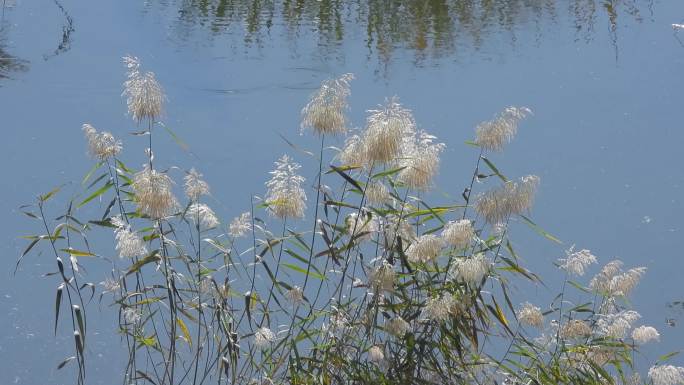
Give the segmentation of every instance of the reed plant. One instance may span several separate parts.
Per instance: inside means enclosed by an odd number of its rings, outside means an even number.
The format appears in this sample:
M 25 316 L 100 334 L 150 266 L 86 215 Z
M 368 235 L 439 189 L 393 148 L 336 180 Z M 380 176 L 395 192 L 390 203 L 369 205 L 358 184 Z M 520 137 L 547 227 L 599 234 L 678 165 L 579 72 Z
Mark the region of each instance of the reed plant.
M 610 261 L 590 279 L 583 278 L 599 261 L 589 250 L 570 249 L 555 264 L 566 275 L 553 302 L 543 305 L 515 300 L 510 288 L 517 279 L 541 286 L 541 277 L 524 267 L 509 238 L 509 226 L 523 225 L 552 242 L 561 242 L 529 218 L 540 179 L 532 174 L 511 180 L 488 158 L 491 152 L 503 151 L 531 110 L 513 106 L 477 126 L 471 146 L 479 151 L 470 180 L 465 180 L 458 202 L 431 204 L 423 199 L 432 186 L 445 145 L 418 127 L 411 111 L 394 96 L 368 112 L 363 131 L 349 130 L 348 105 L 353 77 L 350 73 L 324 82 L 302 109 L 302 130 L 318 136 L 316 180 L 306 182 L 295 159 L 286 154 L 275 161 L 262 196 L 254 196 L 234 219 L 223 222 L 207 204 L 211 189 L 198 170 L 186 170 L 182 183 L 173 180 L 171 171 L 160 169 L 153 146 L 166 96 L 153 73 L 142 71 L 138 58 L 125 57 L 127 77 L 123 87 L 130 117 L 140 128 L 135 138 L 143 139 L 148 161 L 137 170 L 125 162 L 123 143 L 111 134 L 84 123 L 83 131 L 94 165 L 83 180 L 84 192 L 80 199 L 66 199 L 64 212 L 47 212 L 46 202 L 57 199 L 59 188 L 41 196 L 21 210 L 39 225 L 39 234 L 27 237 L 28 244 L 16 267 L 27 253 L 45 246 L 56 263 L 56 271 L 46 275 L 56 281 L 53 332 L 73 334 L 74 343 L 57 367 L 74 369 L 75 384 L 88 384 L 89 337 L 94 332 L 88 314 L 100 310 L 117 318 L 119 328 L 97 332 L 118 334 L 123 343 L 121 384 L 526 384 L 675 384 L 684 382 L 684 368 L 666 364 L 672 354 L 658 358 L 642 381 L 635 361 L 641 345 L 659 339 L 656 328 L 638 323 L 640 316 L 626 300 L 645 272 L 645 267 L 626 268 L 620 261 Z M 335 135 L 346 144 L 330 159 L 325 157 L 326 140 Z M 111 273 L 106 277 L 89 277 L 88 268 L 103 263 Z M 103 202 L 102 208 L 87 208 L 95 202 Z M 109 305 L 103 309 L 92 302 Z

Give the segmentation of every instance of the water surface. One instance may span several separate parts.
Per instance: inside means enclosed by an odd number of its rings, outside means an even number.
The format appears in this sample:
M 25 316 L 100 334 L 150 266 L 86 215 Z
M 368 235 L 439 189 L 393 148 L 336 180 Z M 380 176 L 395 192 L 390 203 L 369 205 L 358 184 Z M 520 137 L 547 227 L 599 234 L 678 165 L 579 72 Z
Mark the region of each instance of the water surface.
M 534 111 L 505 153 L 491 157 L 510 176 L 538 173 L 543 180 L 532 218 L 567 243 L 561 247 L 544 240 L 520 224 L 512 227 L 514 245 L 529 267 L 545 276 L 551 288 L 560 278 L 551 265 L 571 244 L 590 249 L 605 262 L 619 256 L 628 266 L 645 265 L 650 270 L 632 299 L 644 322 L 660 329 L 664 342 L 645 351 L 646 362 L 661 353 L 684 348 L 681 327 L 666 326 L 666 319 L 684 322 L 681 311 L 666 306 L 684 298 L 684 259 L 681 252 L 684 174 L 681 157 L 684 49 L 670 24 L 684 21 L 684 3 L 677 1 L 512 0 L 508 1 L 298 1 L 194 0 L 138 1 L 5 0 L 0 28 L 0 93 L 4 189 L 0 205 L 6 278 L 0 281 L 0 300 L 6 315 L 0 319 L 0 384 L 70 384 L 71 372 L 56 371 L 56 366 L 70 350 L 70 338 L 52 335 L 55 277 L 40 277 L 52 269 L 52 256 L 31 254 L 14 277 L 10 272 L 25 243 L 17 236 L 37 232 L 36 224 L 18 214 L 18 206 L 64 182 L 63 199 L 79 192 L 79 179 L 90 168 L 79 126 L 87 121 L 124 139 L 130 164 L 143 164 L 143 140 L 127 134 L 138 129 L 125 114 L 125 104 L 120 95 L 124 72 L 120 57 L 128 53 L 137 55 L 165 86 L 169 100 L 164 120 L 188 145 L 190 151 L 182 151 L 169 136 L 157 135 L 157 163 L 163 166 L 198 167 L 213 186 L 214 208 L 226 222 L 247 208 L 250 194 L 261 194 L 273 161 L 286 151 L 309 167 L 315 162 L 286 145 L 280 135 L 308 150 L 317 147 L 315 138 L 299 135 L 299 112 L 309 94 L 325 78 L 347 72 L 355 73 L 351 102 L 351 120 L 362 126 L 365 110 L 396 94 L 414 111 L 418 124 L 448 144 L 433 199 L 443 202 L 457 202 L 476 160 L 476 151 L 462 143 L 473 138 L 473 127 L 508 105 L 526 105 Z M 123 364 L 116 336 L 93 335 L 90 345 L 90 384 L 107 384 L 120 373 Z M 115 329 L 106 301 L 90 313 L 100 330 Z M 95 283 L 105 278 L 106 268 L 92 263 L 88 274 Z M 518 303 L 527 298 L 526 286 L 519 286 Z M 308 168 L 307 179 L 314 181 L 314 167 Z M 548 296 L 541 286 L 532 292 Z

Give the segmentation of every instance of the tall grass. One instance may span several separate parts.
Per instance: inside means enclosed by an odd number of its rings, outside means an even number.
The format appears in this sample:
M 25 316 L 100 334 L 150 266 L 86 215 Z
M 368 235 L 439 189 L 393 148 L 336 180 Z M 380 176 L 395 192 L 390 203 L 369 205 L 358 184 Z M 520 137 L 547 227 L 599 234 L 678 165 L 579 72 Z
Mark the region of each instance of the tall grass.
M 365 131 L 348 134 L 347 102 L 351 89 L 351 74 L 324 82 L 302 111 L 302 126 L 321 138 L 314 191 L 309 191 L 296 160 L 286 155 L 277 160 L 267 179 L 264 198 L 254 196 L 242 215 L 223 223 L 206 203 L 211 188 L 194 168 L 185 172 L 183 200 L 170 174 L 156 168 L 153 144 L 165 100 L 163 90 L 152 73 L 141 71 L 139 60 L 128 56 L 125 94 L 131 118 L 141 126 L 148 160 L 139 171 L 125 163 L 123 142 L 87 124 L 83 129 L 94 166 L 83 180 L 85 198 L 65 202 L 66 212 L 47 213 L 45 203 L 58 197 L 58 189 L 43 195 L 22 211 L 39 224 L 40 233 L 31 237 L 22 257 L 39 246 L 47 247 L 56 264 L 55 316 L 50 327 L 57 333 L 74 333 L 74 345 L 57 367 L 73 367 L 76 384 L 87 384 L 89 317 L 93 297 L 109 305 L 118 321 L 118 330 L 100 331 L 120 334 L 126 359 L 121 384 L 563 384 L 675 384 L 684 381 L 684 369 L 664 364 L 671 354 L 650 363 L 649 380 L 641 380 L 634 366 L 640 345 L 659 338 L 655 328 L 638 325 L 639 314 L 630 308 L 627 298 L 645 272 L 645 268 L 624 268 L 619 260 L 607 263 L 591 280 L 583 277 L 598 260 L 590 251 L 570 249 L 556 264 L 566 275 L 552 304 L 514 303 L 509 287 L 518 280 L 541 283 L 541 278 L 523 266 L 509 238 L 509 227 L 523 224 L 550 241 L 561 242 L 532 221 L 529 214 L 540 179 L 532 175 L 510 180 L 488 157 L 490 151 L 503 151 L 531 110 L 512 106 L 476 128 L 471 145 L 479 149 L 471 179 L 463 181 L 462 202 L 429 204 L 419 196 L 431 188 L 444 146 L 433 136 L 417 129 L 412 112 L 393 97 L 377 109 L 369 110 Z M 333 160 L 324 158 L 325 139 L 332 135 L 345 135 L 345 146 Z M 110 277 L 88 277 L 86 266 L 110 263 Z M 101 231 L 117 245 L 103 253 L 93 240 L 102 240 Z M 97 200 L 108 204 L 94 219 L 86 207 Z

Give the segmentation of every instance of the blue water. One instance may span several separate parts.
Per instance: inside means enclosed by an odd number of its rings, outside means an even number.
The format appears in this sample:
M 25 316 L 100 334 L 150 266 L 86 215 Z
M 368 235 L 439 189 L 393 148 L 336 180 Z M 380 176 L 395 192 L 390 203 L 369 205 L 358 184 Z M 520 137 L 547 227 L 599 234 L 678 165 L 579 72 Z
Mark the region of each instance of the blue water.
M 561 247 L 539 237 L 522 224 L 513 225 L 511 239 L 528 267 L 544 276 L 546 284 L 555 291 L 562 276 L 551 265 L 572 244 L 592 250 L 604 263 L 618 256 L 628 267 L 643 265 L 650 269 L 633 296 L 633 306 L 643 314 L 642 322 L 659 328 L 663 342 L 646 349 L 641 360 L 650 364 L 659 354 L 684 348 L 682 311 L 668 307 L 668 303 L 684 299 L 682 233 L 684 170 L 682 166 L 684 65 L 684 47 L 670 24 L 684 21 L 684 1 L 627 2 L 499 1 L 494 17 L 476 18 L 434 9 L 453 2 L 431 2 L 433 15 L 406 8 L 395 9 L 397 22 L 369 27 L 365 11 L 323 9 L 329 2 L 305 2 L 301 12 L 285 12 L 280 1 L 272 9 L 258 10 L 248 1 L 97 1 L 5 0 L 0 31 L 0 152 L 3 156 L 0 230 L 5 276 L 0 282 L 0 384 L 71 384 L 71 370 L 57 371 L 56 366 L 71 350 L 69 334 L 52 335 L 55 279 L 41 275 L 52 270 L 53 257 L 31 253 L 15 276 L 11 271 L 26 242 L 17 237 L 39 232 L 38 224 L 19 214 L 18 207 L 63 182 L 62 200 L 79 191 L 80 179 L 90 167 L 79 127 L 87 121 L 124 139 L 130 165 L 139 166 L 144 160 L 144 140 L 127 134 L 137 129 L 126 115 L 121 85 L 124 78 L 121 56 L 136 54 L 164 85 L 169 100 L 163 121 L 187 143 L 189 151 L 182 150 L 168 135 L 156 135 L 156 158 L 159 166 L 198 167 L 213 187 L 212 206 L 226 222 L 248 208 L 250 194 L 261 194 L 273 161 L 286 152 L 305 165 L 307 180 L 315 180 L 314 161 L 290 148 L 280 135 L 306 149 L 316 148 L 316 138 L 299 135 L 299 111 L 312 91 L 325 78 L 345 72 L 354 72 L 350 115 L 355 125 L 363 125 L 364 111 L 396 93 L 414 112 L 419 125 L 448 143 L 433 199 L 442 202 L 457 202 L 477 158 L 476 151 L 462 142 L 472 139 L 474 126 L 508 105 L 528 106 L 535 112 L 503 154 L 491 157 L 507 176 L 540 175 L 542 182 L 532 218 L 566 243 Z M 89 384 L 108 384 L 119 375 L 123 364 L 117 340 L 106 333 L 115 327 L 105 302 L 92 305 L 91 319 L 104 333 L 91 338 Z M 89 273 L 93 282 L 103 281 L 106 270 L 93 264 Z M 529 298 L 529 287 L 520 284 L 516 296 L 518 303 Z M 537 286 L 534 296 L 553 297 L 544 288 Z M 60 211 L 56 200 L 47 208 Z M 684 366 L 680 357 L 672 362 Z

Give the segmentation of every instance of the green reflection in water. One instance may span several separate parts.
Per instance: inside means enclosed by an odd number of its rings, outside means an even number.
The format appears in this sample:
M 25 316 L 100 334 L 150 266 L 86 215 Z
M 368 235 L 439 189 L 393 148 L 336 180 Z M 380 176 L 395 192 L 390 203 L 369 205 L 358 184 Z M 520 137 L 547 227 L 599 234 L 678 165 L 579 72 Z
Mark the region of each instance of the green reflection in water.
M 623 0 L 359 0 L 284 0 L 280 1 L 250 0 L 185 0 L 173 5 L 178 7 L 178 23 L 183 26 L 183 35 L 196 26 L 206 27 L 215 35 L 233 33 L 242 29 L 245 45 L 260 46 L 269 36 L 274 25 L 281 24 L 293 40 L 303 35 L 316 36 L 319 48 L 333 54 L 349 35 L 361 33 L 369 51 L 376 54 L 381 61 L 388 62 L 397 48 L 410 50 L 420 59 L 431 56 L 438 57 L 469 49 L 479 50 L 491 41 L 507 41 L 515 44 L 521 28 L 533 28 L 537 40 L 544 32 L 542 23 L 562 23 L 574 26 L 576 40 L 591 41 L 597 30 L 602 32 L 607 28 L 596 28 L 606 25 L 617 54 L 618 25 L 623 18 L 633 22 L 641 22 L 643 14 L 650 14 L 653 9 L 653 1 Z

